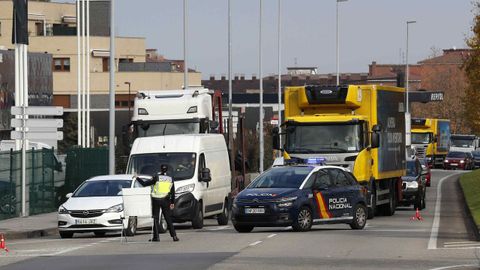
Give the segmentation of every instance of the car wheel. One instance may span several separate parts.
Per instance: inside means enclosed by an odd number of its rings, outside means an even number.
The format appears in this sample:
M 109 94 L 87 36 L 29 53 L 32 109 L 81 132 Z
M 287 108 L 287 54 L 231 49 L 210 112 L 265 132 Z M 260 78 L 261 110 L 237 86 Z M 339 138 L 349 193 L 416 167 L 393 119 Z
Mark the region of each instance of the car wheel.
M 137 218 L 135 217 L 129 217 L 128 224 L 125 234 L 127 235 L 125 236 L 134 236 L 136 234 L 137 226 Z
M 302 232 L 310 230 L 312 226 L 313 220 L 312 213 L 310 209 L 310 208 L 304 206 L 302 207 L 301 207 L 292 225 L 293 230 L 296 231 Z
M 102 237 L 106 235 L 106 232 L 98 231 L 100 232 L 94 232 L 94 235 L 98 237 Z
M 240 233 L 247 233 L 251 232 L 254 228 L 254 226 L 242 225 L 234 225 L 235 230 Z
M 159 223 L 160 227 L 159 225 L 159 230 L 158 230 L 160 234 L 165 234 L 168 229 L 168 225 L 163 215 L 164 214 L 161 214 Z
M 227 225 L 229 220 L 230 214 L 230 210 L 228 204 L 228 200 L 225 200 L 223 210 L 223 212 L 217 216 L 217 221 L 218 225 L 224 226 L 222 225 Z
M 364 228 L 366 224 L 367 216 L 367 210 L 365 206 L 360 204 L 358 204 L 355 206 L 353 219 L 352 223 L 350 223 L 350 227 L 355 230 L 359 230 Z
M 72 238 L 74 233 L 72 232 L 60 231 L 59 233 L 61 238 Z
M 193 220 L 192 221 L 192 227 L 195 229 L 202 229 L 204 225 L 203 208 L 201 203 L 199 203 L 198 206 L 197 211 Z

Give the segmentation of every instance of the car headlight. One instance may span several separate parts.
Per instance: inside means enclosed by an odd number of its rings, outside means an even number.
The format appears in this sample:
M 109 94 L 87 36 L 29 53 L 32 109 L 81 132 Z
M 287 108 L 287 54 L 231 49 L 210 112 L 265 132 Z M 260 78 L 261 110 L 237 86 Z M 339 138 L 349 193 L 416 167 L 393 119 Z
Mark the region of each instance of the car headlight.
M 111 213 L 120 212 L 124 210 L 123 203 L 122 204 L 118 204 L 107 209 L 106 211 L 107 213 Z
M 449 163 L 449 160 L 447 159 L 444 160 L 445 163 Z
M 465 163 L 465 161 L 464 160 L 460 160 L 460 163 Z
M 176 189 L 176 194 L 179 194 L 191 192 L 194 190 L 195 186 L 195 184 L 189 184 L 184 186 L 183 186 Z
M 280 207 L 291 207 L 296 199 L 297 199 L 296 195 L 295 197 L 285 197 L 281 198 L 276 201 L 279 208 Z
M 410 182 L 406 182 L 407 189 L 408 188 L 418 188 L 418 182 L 414 181 Z
M 61 206 L 58 208 L 58 214 L 69 214 L 69 212 L 65 207 Z

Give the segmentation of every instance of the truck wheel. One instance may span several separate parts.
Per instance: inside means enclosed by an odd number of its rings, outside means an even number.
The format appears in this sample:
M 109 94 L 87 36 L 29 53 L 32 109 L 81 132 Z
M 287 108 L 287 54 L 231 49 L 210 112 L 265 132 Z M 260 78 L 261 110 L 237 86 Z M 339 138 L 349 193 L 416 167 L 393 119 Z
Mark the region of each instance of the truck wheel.
M 218 225 L 224 226 L 222 225 L 227 225 L 229 220 L 230 215 L 230 211 L 228 201 L 229 200 L 225 199 L 223 210 L 223 212 L 217 216 L 217 221 Z
M 247 233 L 251 232 L 254 228 L 254 226 L 242 225 L 234 225 L 235 230 L 238 232 L 243 233 Z
M 350 223 L 350 227 L 355 230 L 359 230 L 364 228 L 366 224 L 367 216 L 367 210 L 365 206 L 360 204 L 358 204 L 355 206 L 353 219 L 352 223 Z
M 202 203 L 199 203 L 198 206 L 197 211 L 193 220 L 192 221 L 192 227 L 195 229 L 202 229 L 204 224 L 203 217 L 203 210 Z
M 367 218 L 369 219 L 373 219 L 375 215 L 376 209 L 376 194 L 375 190 L 372 190 L 370 197 L 371 207 L 368 207 L 367 211 L 368 213 Z
M 159 230 L 158 230 L 160 234 L 165 234 L 168 229 L 168 225 L 165 219 L 162 214 L 160 217 L 160 219 L 159 224 L 160 222 Z
M 137 228 L 137 218 L 135 217 L 129 217 L 128 224 L 128 225 L 126 229 L 125 234 L 127 236 L 135 236 Z
M 302 232 L 309 231 L 311 228 L 313 223 L 313 219 L 312 214 L 310 208 L 304 206 L 302 207 L 301 207 L 292 225 L 293 230 L 296 231 Z
M 394 181 L 392 181 L 389 189 L 390 190 L 389 194 L 389 198 L 387 199 L 390 201 L 386 204 L 381 206 L 381 214 L 385 216 L 390 216 L 394 215 L 395 211 L 395 206 L 396 208 L 395 201 L 395 196 L 396 196 L 395 192 Z
M 72 238 L 74 233 L 73 232 L 61 231 L 59 233 L 61 238 Z

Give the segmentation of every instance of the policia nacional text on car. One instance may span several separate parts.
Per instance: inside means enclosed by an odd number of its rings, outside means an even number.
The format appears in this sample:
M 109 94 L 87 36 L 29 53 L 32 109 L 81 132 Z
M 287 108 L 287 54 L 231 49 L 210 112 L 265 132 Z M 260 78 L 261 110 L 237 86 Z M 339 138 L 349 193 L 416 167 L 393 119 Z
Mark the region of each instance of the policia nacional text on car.
M 152 180 L 146 180 L 136 177 L 137 181 L 144 186 L 152 186 L 151 197 L 152 210 L 152 214 L 154 219 L 153 230 L 153 237 L 150 241 L 159 241 L 159 232 L 160 208 L 162 209 L 162 213 L 167 223 L 170 234 L 174 241 L 179 241 L 174 228 L 172 220 L 172 215 L 171 211 L 174 207 L 175 197 L 175 188 L 173 179 L 169 176 L 165 175 L 168 169 L 167 165 L 162 164 L 160 167 L 160 173 L 156 175 L 152 176 Z

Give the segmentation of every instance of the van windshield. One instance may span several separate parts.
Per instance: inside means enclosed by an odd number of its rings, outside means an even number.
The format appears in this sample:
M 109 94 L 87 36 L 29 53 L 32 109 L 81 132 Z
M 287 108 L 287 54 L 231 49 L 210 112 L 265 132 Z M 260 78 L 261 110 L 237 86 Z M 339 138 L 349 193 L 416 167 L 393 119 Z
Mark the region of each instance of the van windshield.
M 196 157 L 196 153 L 150 153 L 148 154 L 142 154 L 132 155 L 130 158 L 129 165 L 127 169 L 127 174 L 133 174 L 154 175 L 158 173 L 161 165 L 164 164 L 168 167 L 167 175 L 171 176 L 174 181 L 184 180 L 193 178 L 195 171 Z

